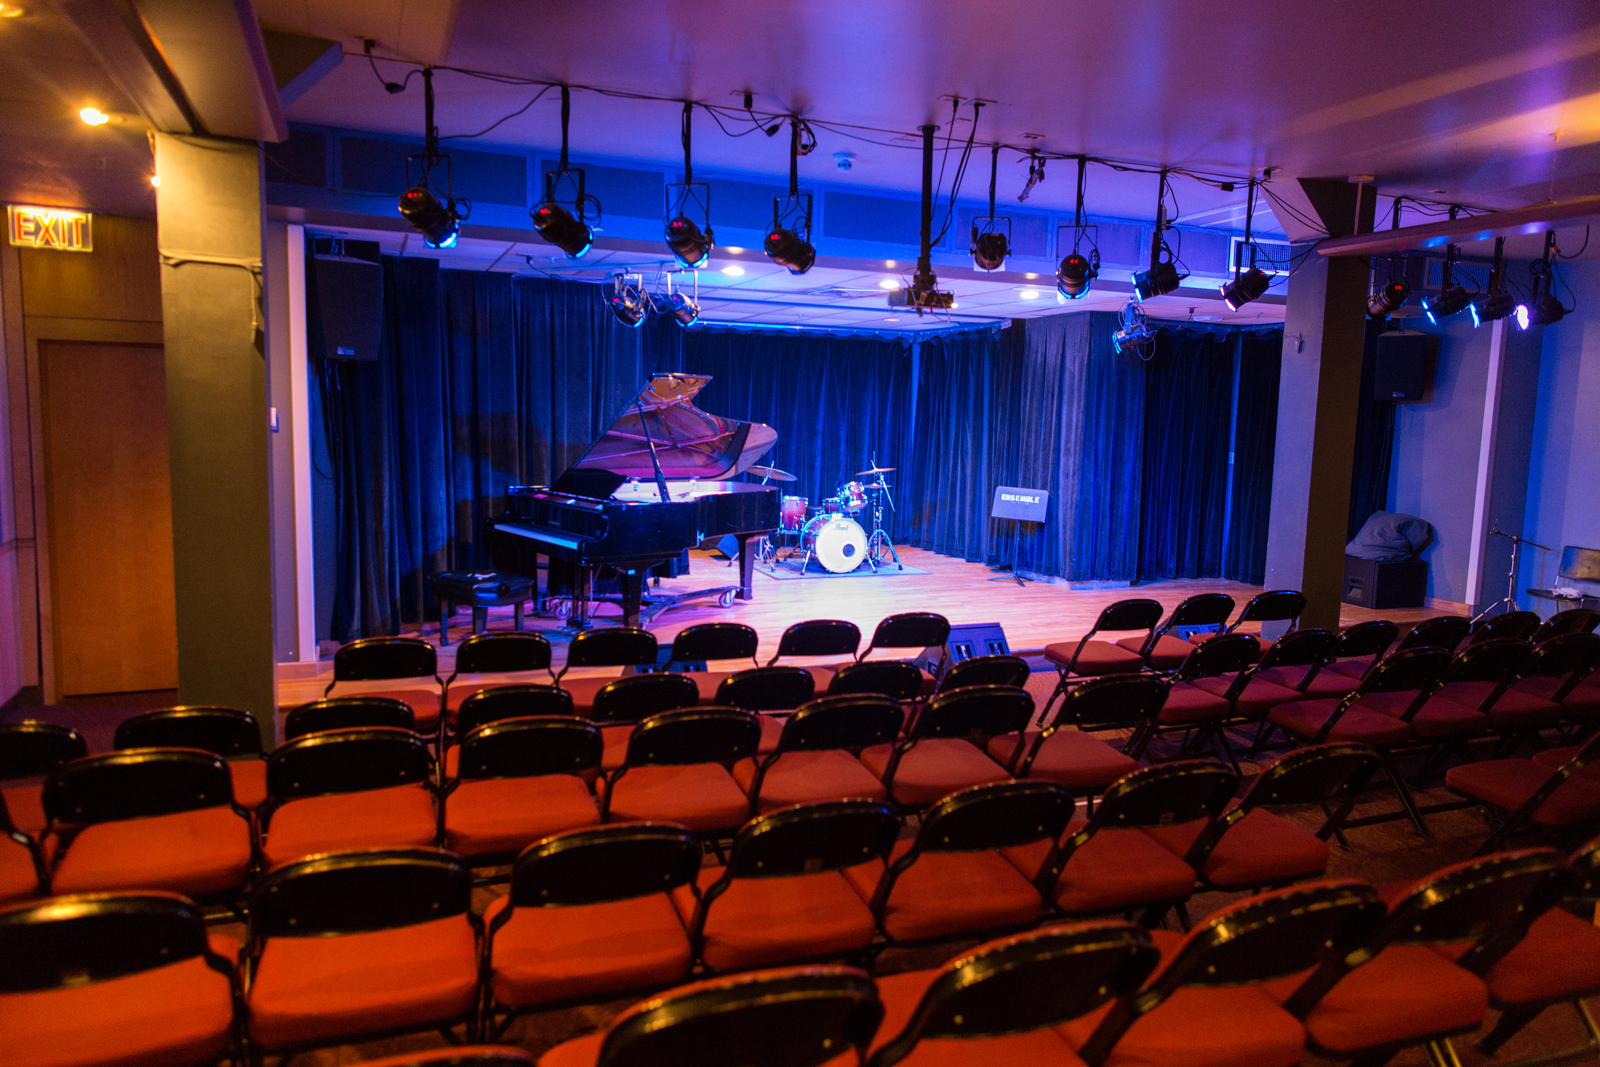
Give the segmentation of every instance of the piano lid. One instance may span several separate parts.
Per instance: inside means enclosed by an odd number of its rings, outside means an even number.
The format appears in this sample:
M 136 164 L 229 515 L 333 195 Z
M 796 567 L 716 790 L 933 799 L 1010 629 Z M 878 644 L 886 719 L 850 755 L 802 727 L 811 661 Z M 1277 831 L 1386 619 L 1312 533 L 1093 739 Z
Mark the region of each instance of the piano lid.
M 725 479 L 742 472 L 776 444 L 776 431 L 764 424 L 740 422 L 706 413 L 694 405 L 694 398 L 710 380 L 710 376 L 672 373 L 655 375 L 649 383 L 574 465 L 574 469 L 606 470 L 625 477 L 654 479 L 655 471 L 646 434 L 655 447 L 663 475 L 669 479 Z

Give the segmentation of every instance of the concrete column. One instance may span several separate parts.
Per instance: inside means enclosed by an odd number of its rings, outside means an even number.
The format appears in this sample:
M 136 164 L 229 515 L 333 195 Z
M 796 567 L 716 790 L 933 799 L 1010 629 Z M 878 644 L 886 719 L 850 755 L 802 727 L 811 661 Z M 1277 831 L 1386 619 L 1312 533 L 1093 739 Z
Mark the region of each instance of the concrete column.
M 261 152 L 257 143 L 157 133 L 158 213 L 170 442 L 180 698 L 185 703 L 214 703 L 242 708 L 257 716 L 265 745 L 273 744 L 276 705 L 273 632 L 268 410 L 262 286 L 263 225 Z

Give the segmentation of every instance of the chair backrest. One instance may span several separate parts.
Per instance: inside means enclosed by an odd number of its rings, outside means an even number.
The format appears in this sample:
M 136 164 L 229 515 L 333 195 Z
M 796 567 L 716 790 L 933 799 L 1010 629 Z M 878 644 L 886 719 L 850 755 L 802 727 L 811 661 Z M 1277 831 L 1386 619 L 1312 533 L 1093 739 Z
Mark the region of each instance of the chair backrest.
M 1558 574 L 1563 578 L 1574 579 L 1582 581 L 1600 581 L 1600 550 L 1578 546 L 1568 545 L 1563 548 Z
M 1287 621 L 1295 623 L 1304 610 L 1307 600 L 1304 594 L 1296 590 L 1277 590 L 1260 593 L 1247 602 L 1239 616 L 1229 628 L 1230 633 L 1244 622 Z
M 1260 658 L 1260 642 L 1254 635 L 1227 633 L 1212 637 L 1194 646 L 1173 676 L 1180 681 L 1242 672 Z
M 1334 652 L 1334 658 L 1358 658 L 1382 656 L 1394 642 L 1398 635 L 1398 627 L 1392 621 L 1379 619 L 1359 623 L 1340 632 L 1338 645 Z
M 506 632 L 474 634 L 464 639 L 457 648 L 452 679 L 459 675 L 485 673 L 518 673 L 550 669 L 552 655 L 551 645 L 547 638 L 538 633 Z
M 1143 673 L 1107 675 L 1088 679 L 1068 690 L 1053 720 L 1055 726 L 1075 725 L 1084 730 L 1135 727 L 1151 720 L 1164 705 L 1171 684 L 1163 678 Z
M 681 631 L 674 639 L 669 656 L 669 663 L 679 664 L 721 660 L 748 659 L 755 661 L 759 640 L 756 630 L 746 624 L 731 622 L 712 622 L 690 626 Z
M 1554 614 L 1543 623 L 1530 639 L 1537 645 L 1552 638 L 1563 635 L 1592 633 L 1600 623 L 1600 612 L 1586 608 L 1571 608 Z
M 366 727 L 386 727 L 410 730 L 415 728 L 415 714 L 411 706 L 399 699 L 379 696 L 351 696 L 319 699 L 291 709 L 284 718 L 283 731 L 286 740 L 293 740 L 315 732 Z
M 603 739 L 599 728 L 591 722 L 574 716 L 541 716 L 497 721 L 479 726 L 466 734 L 460 744 L 457 777 L 464 779 L 516 778 L 562 774 L 573 775 L 599 770 L 603 751 Z
M 859 648 L 861 636 L 860 629 L 855 623 L 844 620 L 820 619 L 803 621 L 790 625 L 782 635 L 777 651 L 769 662 L 769 666 L 786 656 L 854 656 Z
M 29 720 L 17 723 L 0 723 L 0 781 L 45 775 L 57 767 L 88 754 L 87 744 L 76 730 L 57 724 Z
M 1024 687 L 1031 673 L 1028 663 L 1019 656 L 997 654 L 974 657 L 952 664 L 939 680 L 938 688 L 941 692 L 957 688 L 978 685 L 999 685 L 1015 687 Z
M 1059 836 L 1072 817 L 1075 802 L 1071 794 L 1059 784 L 1038 779 L 985 784 L 964 789 L 942 798 L 926 812 L 914 843 L 914 851 L 984 851 L 1017 846 Z
M 950 690 L 933 696 L 917 716 L 911 727 L 909 739 L 950 738 L 983 739 L 1024 730 L 1034 714 L 1033 697 L 1020 687 L 995 685 L 986 685 Z
M 887 696 L 897 700 L 912 700 L 921 693 L 922 673 L 916 665 L 908 661 L 879 660 L 860 662 L 842 667 L 835 674 L 827 689 L 827 695 L 874 694 Z
M 1331 959 L 1341 960 L 1361 947 L 1384 918 L 1384 905 L 1373 887 L 1350 881 L 1323 881 L 1306 883 L 1252 897 L 1222 909 L 1188 934 L 1166 968 L 1137 996 L 1120 999 L 1078 1052 L 1090 1067 L 1101 1065 L 1131 1025 L 1185 987 L 1220 987 L 1255 984 L 1291 977 Z
M 1533 653 L 1533 646 L 1524 640 L 1495 639 L 1469 645 L 1458 652 L 1439 679 L 1440 686 L 1456 682 L 1495 683 L 1495 687 L 1478 706 L 1478 710 L 1485 711 L 1492 707 L 1506 689 L 1517 680 L 1523 667 Z M 1419 709 L 1420 705 L 1408 710 L 1407 719 Z
M 1166 620 L 1152 635 L 1152 639 L 1146 647 L 1153 647 L 1154 638 L 1167 633 L 1179 626 L 1208 625 L 1225 625 L 1235 606 L 1235 598 L 1223 593 L 1205 593 L 1189 597 L 1179 603 Z
M 1550 637 L 1535 645 L 1532 653 L 1521 666 L 1520 677 L 1568 677 L 1568 683 L 1557 690 L 1557 699 L 1564 699 L 1577 684 L 1600 668 L 1600 635 L 1582 630 Z
M 1307 667 L 1326 664 L 1335 656 L 1339 643 L 1339 634 L 1318 627 L 1288 632 L 1276 640 L 1261 653 L 1258 669 L 1263 670 L 1278 667 Z
M 867 648 L 860 656 L 864 659 L 873 649 L 935 648 L 942 647 L 948 639 L 950 624 L 945 616 L 931 612 L 907 612 L 889 616 L 880 621 Z
M 1147 598 L 1132 598 L 1118 601 L 1104 608 L 1097 618 L 1091 633 L 1104 632 L 1126 632 L 1142 630 L 1151 631 L 1160 623 L 1164 608 L 1159 601 Z
M 204 915 L 192 901 L 174 893 L 138 892 L 131 893 L 62 895 L 0 908 L 0 996 L 81 986 L 153 970 L 203 955 L 223 974 L 231 973 L 227 962 L 209 954 Z
M 1243 810 L 1265 805 L 1291 805 L 1337 803 L 1361 791 L 1381 764 L 1380 755 L 1368 745 L 1344 743 L 1322 743 L 1297 749 L 1279 758 L 1252 779 L 1238 806 Z
M 641 1001 L 615 1019 L 602 1041 L 595 1067 L 815 1067 L 851 1051 L 862 1057 L 881 1020 L 882 1010 L 873 981 L 863 971 L 842 967 L 800 967 L 768 970 L 706 980 Z
M 725 878 L 753 878 L 784 877 L 836 870 L 887 857 L 899 833 L 899 820 L 884 804 L 866 800 L 841 800 L 795 806 L 750 820 L 736 833 L 726 866 Z
M 1087 825 L 1073 839 L 1072 850 L 1081 847 L 1095 833 L 1102 829 L 1132 829 L 1167 826 L 1216 817 L 1233 797 L 1239 782 L 1238 776 L 1222 764 L 1199 760 L 1182 760 L 1138 769 L 1122 777 L 1108 789 Z
M 260 755 L 263 751 L 260 726 L 252 715 L 240 709 L 218 706 L 180 706 L 142 713 L 120 723 L 115 731 L 114 745 L 115 749 L 180 747 L 199 749 L 224 757 Z
M 717 704 L 753 711 L 772 711 L 793 709 L 813 698 L 815 691 L 815 679 L 809 671 L 801 667 L 780 665 L 754 668 L 739 672 L 726 678 L 719 684 L 715 700 Z
M 1440 648 L 1453 652 L 1467 636 L 1471 629 L 1470 620 L 1464 616 L 1448 615 L 1429 618 L 1414 625 L 1400 640 L 1395 652 L 1413 648 L 1428 647 Z
M 1540 626 L 1541 621 L 1536 613 L 1529 611 L 1511 611 L 1490 618 L 1477 624 L 1473 628 L 1468 643 L 1476 644 L 1484 641 L 1506 639 L 1525 641 L 1529 639 Z
M 225 761 L 214 754 L 196 749 L 151 748 L 124 750 L 74 761 L 51 772 L 43 787 L 42 804 L 51 824 L 89 824 L 161 815 L 231 805 L 233 801 L 232 779 Z
M 656 637 L 647 630 L 623 627 L 585 630 L 573 637 L 569 645 L 566 663 L 557 675 L 558 679 L 569 670 L 576 667 L 608 667 L 653 666 L 657 663 L 659 650 Z
M 972 1039 L 1030 1032 L 1083 1016 L 1111 1000 L 1134 995 L 1161 958 L 1147 931 L 1128 923 L 1096 923 L 1028 932 L 985 944 L 940 967 L 902 1031 L 882 1045 L 868 1062 L 869 1067 L 888 1067 L 908 1057 L 919 1041 L 934 1039 Z
M 437 677 L 437 655 L 434 646 L 420 638 L 400 637 L 374 637 L 361 639 L 342 645 L 335 654 L 332 684 L 341 681 L 392 680 L 406 678 Z
M 559 833 L 527 846 L 514 862 L 509 901 L 515 907 L 552 907 L 575 906 L 630 899 L 662 893 L 694 881 L 701 867 L 701 846 L 689 831 L 677 825 L 639 822 L 614 824 Z
M 699 691 L 693 679 L 683 674 L 669 673 L 625 676 L 608 683 L 593 696 L 589 717 L 596 722 L 635 722 L 663 712 L 695 706 L 699 703 Z
M 904 712 L 898 702 L 883 696 L 865 695 L 826 696 L 807 702 L 785 721 L 776 752 L 858 749 L 874 744 L 891 743 L 897 738 L 904 722 Z
M 629 736 L 625 767 L 652 765 L 687 765 L 707 763 L 729 764 L 756 755 L 761 729 L 753 714 L 737 708 L 709 706 L 665 712 L 645 719 Z
M 1344 703 L 1355 704 L 1363 694 L 1380 692 L 1431 691 L 1452 661 L 1449 650 L 1433 647 L 1420 647 L 1394 653 L 1377 662 L 1362 679 L 1357 688 L 1344 698 Z
M 404 1053 L 375 1060 L 362 1061 L 361 1067 L 533 1067 L 535 1061 L 528 1053 L 519 1048 L 505 1045 L 467 1045 Z
M 554 685 L 534 684 L 518 684 L 492 687 L 474 692 L 461 702 L 457 715 L 457 730 L 463 734 L 487 723 L 513 718 L 519 718 L 537 715 L 571 715 L 573 710 L 572 697 L 568 692 Z
M 1569 898 L 1592 899 L 1600 895 L 1600 836 L 1581 846 L 1569 857 L 1569 877 L 1565 893 Z
M 409 926 L 469 913 L 473 878 L 463 859 L 442 849 L 419 848 L 373 849 L 323 854 L 284 864 L 266 874 L 252 895 L 248 917 L 250 937 L 256 943 L 271 937 L 314 937 L 361 933 Z
M 370 790 L 426 782 L 433 768 L 433 758 L 423 738 L 410 731 L 385 726 L 320 732 L 300 737 L 277 748 L 268 756 L 267 777 L 269 803 L 278 804 L 291 799 Z

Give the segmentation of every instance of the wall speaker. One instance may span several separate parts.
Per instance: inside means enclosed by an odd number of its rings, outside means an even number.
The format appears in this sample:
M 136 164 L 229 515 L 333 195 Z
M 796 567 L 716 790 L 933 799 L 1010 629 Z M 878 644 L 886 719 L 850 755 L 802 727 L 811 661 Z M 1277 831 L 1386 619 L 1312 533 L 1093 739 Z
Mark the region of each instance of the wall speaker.
M 313 300 L 309 309 L 308 338 L 311 355 L 317 358 L 378 360 L 383 316 L 383 287 L 382 268 L 376 263 L 344 256 L 315 256 L 308 260 Z
M 1374 401 L 1391 403 L 1420 403 L 1429 385 L 1429 361 L 1433 338 L 1423 332 L 1402 330 L 1384 333 L 1375 338 Z

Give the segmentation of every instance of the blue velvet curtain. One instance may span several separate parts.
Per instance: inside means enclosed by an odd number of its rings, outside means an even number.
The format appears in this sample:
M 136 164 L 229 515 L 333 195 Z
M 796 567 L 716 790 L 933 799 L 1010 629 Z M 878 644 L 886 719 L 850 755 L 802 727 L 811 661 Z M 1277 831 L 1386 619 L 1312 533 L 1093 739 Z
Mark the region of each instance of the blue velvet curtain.
M 1146 365 L 1134 355 L 1115 353 L 1112 342 L 1119 316 L 1109 313 L 1089 313 L 1091 338 L 1085 371 L 1078 493 L 1075 505 L 1073 548 L 1067 577 L 1075 581 L 1134 581 L 1140 577 L 1146 394 Z
M 1282 358 L 1283 335 L 1281 331 L 1239 331 L 1238 336 L 1238 371 L 1231 509 L 1223 577 L 1258 585 L 1264 581 Z
M 1364 335 L 1362 372 L 1358 404 L 1353 472 L 1346 541 L 1353 540 L 1366 520 L 1375 512 L 1386 509 L 1395 419 L 1395 405 L 1375 398 L 1376 348 L 1377 337 L 1393 328 L 1390 323 L 1369 320 Z

